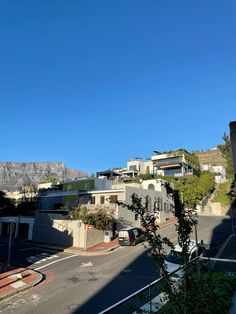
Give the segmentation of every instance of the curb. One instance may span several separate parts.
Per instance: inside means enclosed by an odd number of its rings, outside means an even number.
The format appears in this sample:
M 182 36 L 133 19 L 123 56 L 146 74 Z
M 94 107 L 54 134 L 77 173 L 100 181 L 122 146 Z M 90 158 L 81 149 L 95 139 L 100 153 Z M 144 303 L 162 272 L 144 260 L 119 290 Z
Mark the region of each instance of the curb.
M 87 256 L 92 256 L 105 255 L 110 253 L 119 248 L 120 248 L 120 246 L 118 243 L 117 245 L 108 249 L 101 251 L 99 251 L 95 252 L 97 251 L 92 252 L 80 251 L 77 253 L 78 255 Z
M 42 281 L 44 276 L 39 272 L 34 270 L 28 269 L 27 269 L 31 274 L 36 273 L 37 273 L 37 279 L 36 279 L 30 283 L 25 286 L 22 287 L 6 293 L 1 295 L 0 296 L 0 301 L 4 300 L 13 296 L 17 294 L 27 290 L 35 286 Z
M 36 243 L 31 244 L 35 247 L 48 249 L 49 250 L 63 252 L 68 254 L 79 255 L 100 255 L 104 254 L 109 253 L 114 250 L 118 248 L 119 248 L 119 244 L 118 244 L 114 246 L 109 248 L 102 251 L 87 252 L 79 249 L 77 250 L 73 250 L 69 248 L 58 248 L 53 246 L 42 244 Z
M 174 220 L 169 222 L 168 222 L 161 226 L 159 224 L 159 229 L 162 229 L 168 226 L 175 224 L 177 221 L 177 219 Z

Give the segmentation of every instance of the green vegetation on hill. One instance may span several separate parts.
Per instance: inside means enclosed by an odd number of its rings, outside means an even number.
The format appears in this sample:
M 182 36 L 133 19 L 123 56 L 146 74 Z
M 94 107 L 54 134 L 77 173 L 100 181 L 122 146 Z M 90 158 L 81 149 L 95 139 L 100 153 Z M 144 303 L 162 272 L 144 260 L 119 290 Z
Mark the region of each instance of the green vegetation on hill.
M 213 192 L 215 185 L 214 175 L 207 171 L 203 171 L 199 177 L 194 175 L 192 176 L 187 176 L 176 178 L 171 178 L 170 180 L 174 185 L 175 190 L 179 192 L 183 202 L 184 202 L 185 206 L 189 208 L 194 207 L 200 203 L 203 198 Z
M 216 195 L 216 196 L 213 200 L 213 202 L 219 202 L 223 205 L 230 205 L 230 197 L 229 195 L 231 187 L 232 182 L 229 178 L 227 181 L 219 185 L 218 188 Z
M 232 156 L 231 143 L 230 138 L 225 132 L 222 137 L 225 143 L 217 146 L 218 148 L 221 152 L 224 158 L 226 159 L 227 163 L 226 170 L 226 174 L 228 178 L 233 177 L 233 167 Z
M 210 194 L 214 191 L 215 186 L 215 182 L 214 175 L 208 171 L 204 171 L 198 176 L 194 175 L 190 176 L 175 177 L 169 176 L 159 176 L 151 174 L 140 175 L 132 181 L 138 183 L 139 183 L 141 178 L 142 180 L 155 179 L 162 179 L 167 181 L 173 184 L 175 190 L 179 192 L 181 197 L 185 204 L 188 208 L 194 207 L 199 204 L 204 197 Z

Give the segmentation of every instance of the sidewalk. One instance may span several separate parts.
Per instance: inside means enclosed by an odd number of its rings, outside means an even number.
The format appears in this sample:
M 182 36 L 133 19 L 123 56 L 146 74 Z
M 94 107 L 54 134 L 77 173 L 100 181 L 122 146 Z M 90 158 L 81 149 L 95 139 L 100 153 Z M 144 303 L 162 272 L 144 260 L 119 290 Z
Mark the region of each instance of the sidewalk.
M 119 247 L 118 240 L 118 238 L 115 238 L 115 239 L 108 243 L 102 242 L 92 246 L 85 249 L 80 248 L 71 246 L 71 247 L 66 246 L 62 246 L 37 242 L 29 241 L 22 241 L 22 243 L 36 247 L 38 247 L 56 251 L 69 253 L 74 254 L 89 255 L 93 254 L 95 255 L 97 253 L 104 254 L 115 249 Z
M 26 290 L 36 285 L 43 280 L 43 275 L 40 273 L 36 271 L 28 269 L 20 268 L 19 268 L 0 274 L 0 301 L 21 292 Z

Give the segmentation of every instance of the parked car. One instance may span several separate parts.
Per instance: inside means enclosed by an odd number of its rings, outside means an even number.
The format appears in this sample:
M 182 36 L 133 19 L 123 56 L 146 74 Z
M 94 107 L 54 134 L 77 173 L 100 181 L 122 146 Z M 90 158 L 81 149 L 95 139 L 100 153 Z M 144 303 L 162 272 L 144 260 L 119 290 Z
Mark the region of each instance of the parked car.
M 129 228 L 123 229 L 118 232 L 118 240 L 120 245 L 123 246 L 130 246 L 128 245 L 134 246 L 138 243 L 142 242 L 146 240 L 146 235 L 144 231 L 140 228 L 134 227 L 136 228 Z
M 181 257 L 182 248 L 178 243 L 174 248 L 174 250 L 171 249 L 168 253 L 165 259 L 165 263 L 167 271 L 170 273 L 178 269 L 182 266 L 183 262 L 182 261 L 182 255 Z M 191 240 L 190 244 L 189 245 L 189 262 L 190 262 L 196 258 L 201 255 L 204 249 L 203 246 L 198 246 L 196 245 L 196 241 Z M 175 278 L 179 278 L 183 276 L 183 271 L 181 268 L 180 270 L 174 273 L 173 276 Z

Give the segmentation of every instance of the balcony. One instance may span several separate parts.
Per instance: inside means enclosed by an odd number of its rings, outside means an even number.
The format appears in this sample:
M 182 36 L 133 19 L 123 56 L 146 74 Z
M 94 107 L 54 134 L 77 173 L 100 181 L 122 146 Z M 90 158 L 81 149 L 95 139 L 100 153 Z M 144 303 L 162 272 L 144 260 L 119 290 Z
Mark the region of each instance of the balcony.
M 174 157 L 172 158 L 164 159 L 160 160 L 156 160 L 154 163 L 155 166 L 158 167 L 164 166 L 171 165 L 181 164 L 182 166 L 183 160 L 182 158 Z

